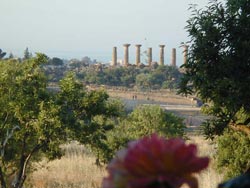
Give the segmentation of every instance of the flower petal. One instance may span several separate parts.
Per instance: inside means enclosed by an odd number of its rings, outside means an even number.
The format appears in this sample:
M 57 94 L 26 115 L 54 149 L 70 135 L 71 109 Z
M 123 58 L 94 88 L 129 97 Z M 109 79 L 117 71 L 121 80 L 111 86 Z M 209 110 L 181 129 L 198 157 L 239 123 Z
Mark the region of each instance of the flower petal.
M 108 178 L 104 178 L 102 186 L 104 188 L 129 188 L 164 187 L 178 188 L 185 183 L 191 188 L 198 188 L 197 180 L 193 175 L 194 172 L 198 172 L 207 167 L 209 162 L 209 159 L 205 157 L 197 157 L 197 146 L 192 144 L 189 145 L 185 144 L 184 140 L 177 138 L 167 140 L 154 134 L 152 135 L 129 143 L 127 148 L 118 152 L 116 158 L 111 161 L 107 168 L 109 174 Z

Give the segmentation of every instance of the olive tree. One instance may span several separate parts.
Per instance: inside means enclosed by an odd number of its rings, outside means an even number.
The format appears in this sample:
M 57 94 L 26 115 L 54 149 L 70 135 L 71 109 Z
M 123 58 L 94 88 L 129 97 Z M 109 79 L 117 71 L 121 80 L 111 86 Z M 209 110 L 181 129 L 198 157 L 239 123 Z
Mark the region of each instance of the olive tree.
M 38 160 L 41 154 L 45 154 L 48 158 L 53 158 L 60 155 L 59 149 L 59 145 L 65 136 L 59 116 L 59 108 L 52 100 L 46 88 L 46 79 L 40 67 L 40 65 L 47 61 L 46 55 L 38 54 L 35 58 L 20 63 L 14 60 L 3 61 L 0 64 L 0 144 L 1 155 L 0 156 L 0 182 L 2 188 L 9 187 L 22 187 L 30 168 L 30 162 Z
M 124 116 L 125 110 L 123 104 L 118 101 L 109 99 L 108 94 L 103 90 L 96 90 L 90 91 L 85 88 L 82 83 L 77 80 L 74 73 L 70 72 L 59 84 L 60 90 L 57 95 L 57 102 L 61 107 L 61 117 L 62 123 L 66 125 L 67 128 L 71 130 L 71 136 L 76 140 L 83 144 L 90 146 L 97 154 L 97 163 L 99 159 L 98 151 L 104 147 L 102 140 L 106 140 L 106 133 L 112 130 L 117 122 L 119 117 Z
M 60 82 L 59 91 L 50 91 L 47 87 L 47 79 L 45 76 L 42 64 L 46 63 L 48 59 L 45 55 L 37 54 L 36 58 L 30 58 L 22 62 L 11 60 L 5 60 L 0 62 L 0 188 L 6 188 L 11 187 L 22 188 L 27 176 L 32 171 L 32 162 L 38 161 L 45 157 L 49 159 L 53 159 L 62 156 L 63 153 L 60 148 L 60 145 L 74 139 L 86 144 L 97 147 L 100 139 L 105 137 L 105 131 L 112 129 L 114 126 L 109 124 L 109 119 L 114 119 L 120 115 L 119 106 L 114 102 L 108 100 L 109 97 L 105 91 L 89 91 L 79 82 L 75 78 L 73 74 L 69 74 Z M 98 117 L 102 117 L 102 121 L 98 121 Z

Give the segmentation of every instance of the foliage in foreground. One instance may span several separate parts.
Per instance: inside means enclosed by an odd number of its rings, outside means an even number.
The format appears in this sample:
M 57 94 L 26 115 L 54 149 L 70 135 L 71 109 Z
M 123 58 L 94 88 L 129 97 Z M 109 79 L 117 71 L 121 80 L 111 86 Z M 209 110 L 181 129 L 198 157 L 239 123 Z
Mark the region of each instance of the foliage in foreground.
M 0 141 L 0 184 L 1 188 L 11 187 L 21 188 L 32 169 L 30 163 L 41 160 L 42 156 L 50 159 L 54 159 L 63 156 L 59 145 L 73 139 L 78 140 L 83 143 L 93 145 L 105 135 L 105 131 L 109 130 L 113 127 L 109 125 L 107 120 L 111 118 L 115 119 L 119 115 L 120 111 L 117 107 L 119 107 L 116 103 L 108 101 L 108 95 L 103 91 L 88 91 L 75 79 L 73 74 L 68 75 L 60 82 L 60 90 L 57 92 L 50 92 L 47 88 L 47 80 L 41 65 L 47 62 L 47 56 L 39 54 L 34 58 L 30 58 L 21 62 L 14 60 L 6 60 L 0 62 Z M 100 124 L 94 118 L 101 116 L 105 121 Z M 95 133 L 99 137 L 92 138 Z
M 46 88 L 46 79 L 39 66 L 47 61 L 46 55 L 38 54 L 34 59 L 20 63 L 14 60 L 6 61 L 2 61 L 0 64 L 0 109 L 0 149 L 1 153 L 0 160 L 0 182 L 2 188 L 8 187 L 10 183 L 15 187 L 22 187 L 23 184 L 26 178 L 26 174 L 30 171 L 30 161 L 36 161 L 41 157 L 41 153 L 50 158 L 62 155 L 61 154 L 58 149 L 61 140 L 65 140 L 64 128 L 58 116 L 59 112 L 59 108 L 53 101 Z M 7 182 L 8 177 L 14 177 L 11 182 Z
M 218 166 L 222 172 L 226 174 L 226 178 L 231 178 L 236 176 L 245 172 L 250 165 L 250 152 L 249 148 L 250 142 L 250 137 L 241 132 L 237 132 L 230 130 L 226 130 L 222 137 L 218 137 L 218 141 L 217 162 Z
M 221 139 L 228 139 L 224 147 L 219 147 L 219 153 L 229 149 L 235 145 L 240 145 L 244 150 L 246 142 L 242 142 L 239 138 L 236 139 L 234 133 L 230 139 L 224 130 L 228 127 L 234 130 L 245 132 L 249 137 L 250 133 L 249 121 L 250 123 L 250 76 L 250 55 L 249 51 L 250 45 L 250 21 L 249 17 L 250 13 L 250 0 L 228 0 L 224 2 L 217 0 L 210 0 L 208 5 L 205 9 L 197 10 L 195 6 L 191 7 L 192 11 L 192 15 L 188 21 L 187 30 L 190 36 L 188 59 L 187 63 L 183 65 L 185 72 L 180 85 L 180 92 L 186 94 L 195 93 L 204 101 L 209 103 L 208 113 L 211 117 L 203 126 L 207 137 L 212 139 L 219 135 L 225 134 Z M 220 161 L 226 160 L 228 171 L 231 170 L 231 174 L 242 172 L 246 167 L 250 167 L 249 159 L 237 157 L 232 160 L 228 160 L 226 155 L 220 155 Z M 236 170 L 233 164 L 239 164 L 244 162 L 247 166 L 238 165 Z

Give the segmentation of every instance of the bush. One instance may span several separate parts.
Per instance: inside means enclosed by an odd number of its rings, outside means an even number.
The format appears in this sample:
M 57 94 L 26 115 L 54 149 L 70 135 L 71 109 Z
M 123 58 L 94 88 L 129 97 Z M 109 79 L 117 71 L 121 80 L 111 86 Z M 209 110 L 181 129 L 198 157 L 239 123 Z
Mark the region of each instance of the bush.
M 184 131 L 185 127 L 183 123 L 183 119 L 163 110 L 160 106 L 140 106 L 134 109 L 132 113 L 128 115 L 128 117 L 120 121 L 112 130 L 107 133 L 107 138 L 103 142 L 103 147 L 98 149 L 98 154 L 102 162 L 106 163 L 112 159 L 117 150 L 118 150 L 125 146 L 128 142 L 132 140 L 136 140 L 144 136 L 149 135 L 153 133 L 158 133 L 158 134 L 167 138 L 174 137 L 180 137 L 184 136 Z
M 250 152 L 249 148 L 250 142 L 250 137 L 243 133 L 230 130 L 226 130 L 224 134 L 218 138 L 218 150 L 216 158 L 217 164 L 220 170 L 224 172 L 226 178 L 231 178 L 241 174 L 248 168 L 250 167 Z

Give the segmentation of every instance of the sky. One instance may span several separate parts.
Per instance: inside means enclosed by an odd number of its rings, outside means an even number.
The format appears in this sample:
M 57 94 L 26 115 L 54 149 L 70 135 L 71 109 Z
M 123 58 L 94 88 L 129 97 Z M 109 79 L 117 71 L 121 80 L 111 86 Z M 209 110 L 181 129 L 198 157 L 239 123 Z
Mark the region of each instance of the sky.
M 80 58 L 86 56 L 102 61 L 107 61 L 111 60 L 113 47 L 116 46 L 118 51 L 118 58 L 123 58 L 123 44 L 126 43 L 132 44 L 129 49 L 130 53 L 130 59 L 134 60 L 135 48 L 135 44 L 142 44 L 141 50 L 144 51 L 149 47 L 153 47 L 153 60 L 157 61 L 159 52 L 159 44 L 165 44 L 165 60 L 170 62 L 171 48 L 177 48 L 177 64 L 181 64 L 182 50 L 180 47 L 181 42 L 188 42 L 188 35 L 185 30 L 186 22 L 192 13 L 188 9 L 191 4 L 198 4 L 199 8 L 203 8 L 208 4 L 208 0 L 0 0 L 0 49 L 8 53 L 12 52 L 16 56 L 22 56 L 26 46 L 31 53 L 40 52 L 44 53 L 51 57 L 69 58 Z

